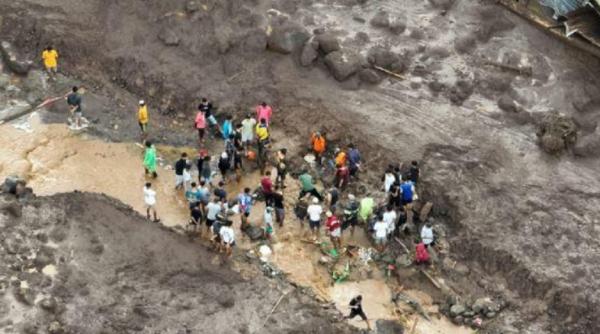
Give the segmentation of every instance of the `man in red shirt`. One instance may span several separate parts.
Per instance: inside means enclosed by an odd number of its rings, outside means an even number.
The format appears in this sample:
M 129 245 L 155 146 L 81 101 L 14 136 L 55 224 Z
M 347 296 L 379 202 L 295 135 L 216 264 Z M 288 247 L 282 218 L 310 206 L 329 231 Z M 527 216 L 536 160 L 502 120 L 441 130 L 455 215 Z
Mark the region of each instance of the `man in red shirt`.
M 335 176 L 335 180 L 334 182 L 338 189 L 343 190 L 345 189 L 349 182 L 350 176 L 350 172 L 348 168 L 345 164 L 338 164 L 337 167 Z
M 267 171 L 264 176 L 261 180 L 261 186 L 265 199 L 266 205 L 268 206 L 272 204 L 271 202 L 272 198 L 273 188 L 273 183 L 271 179 L 271 171 Z
M 423 242 L 421 241 L 416 245 L 416 249 L 415 260 L 417 264 L 422 264 L 420 263 L 428 264 L 429 262 L 430 257 L 427 248 Z
M 326 227 L 329 234 L 330 235 L 330 239 L 335 249 L 338 251 L 341 249 L 341 223 L 337 217 L 329 210 L 326 214 L 327 216 Z

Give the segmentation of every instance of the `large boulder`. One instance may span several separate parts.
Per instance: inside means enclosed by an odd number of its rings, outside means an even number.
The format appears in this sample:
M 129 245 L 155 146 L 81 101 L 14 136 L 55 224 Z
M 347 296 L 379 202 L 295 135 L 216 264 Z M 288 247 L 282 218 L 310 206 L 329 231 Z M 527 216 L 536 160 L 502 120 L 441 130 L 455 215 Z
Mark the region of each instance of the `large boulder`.
M 343 81 L 347 79 L 352 75 L 356 73 L 361 67 L 360 55 L 355 54 L 351 53 L 347 53 L 340 51 L 335 51 L 328 54 L 325 58 L 325 63 L 328 68 L 337 81 Z
M 300 57 L 300 62 L 302 66 L 310 66 L 318 57 L 318 51 L 319 43 L 315 40 L 314 39 L 306 42 L 302 50 Z
M 544 151 L 550 154 L 560 154 L 568 147 L 573 146 L 577 140 L 577 126 L 572 118 L 554 111 L 552 111 L 545 115 L 538 126 L 538 130 L 536 134 L 539 140 L 540 145 Z
M 377 334 L 402 334 L 404 333 L 404 329 L 401 323 L 397 322 L 398 321 L 390 320 L 378 319 L 375 324 Z
M 278 25 L 272 26 L 267 38 L 267 49 L 284 54 L 289 54 L 297 50 L 299 50 L 310 37 L 309 32 L 303 27 L 297 24 L 286 22 Z
M 316 38 L 318 42 L 319 48 L 324 54 L 328 54 L 334 51 L 338 51 L 342 48 L 341 47 L 338 37 L 331 33 L 325 33 L 320 35 Z
M 377 12 L 370 21 L 370 24 L 375 27 L 381 28 L 385 28 L 389 27 L 390 23 L 390 20 L 389 13 L 385 11 L 381 10 L 382 11 Z
M 409 59 L 387 49 L 380 46 L 375 46 L 368 51 L 367 55 L 367 59 L 370 64 L 390 70 L 399 73 L 405 71 L 409 67 L 410 63 Z
M 29 71 L 33 65 L 32 61 L 21 58 L 18 54 L 16 50 L 10 42 L 6 41 L 2 41 L 0 44 L 0 52 L 5 63 L 10 70 L 15 73 L 21 75 L 26 75 Z
M 377 84 L 381 82 L 382 78 L 377 71 L 376 71 L 372 69 L 362 69 L 358 74 L 361 81 L 366 83 L 369 84 Z
M 573 148 L 574 155 L 585 157 L 596 156 L 600 156 L 600 127 L 598 127 L 595 132 L 589 135 L 582 137 Z

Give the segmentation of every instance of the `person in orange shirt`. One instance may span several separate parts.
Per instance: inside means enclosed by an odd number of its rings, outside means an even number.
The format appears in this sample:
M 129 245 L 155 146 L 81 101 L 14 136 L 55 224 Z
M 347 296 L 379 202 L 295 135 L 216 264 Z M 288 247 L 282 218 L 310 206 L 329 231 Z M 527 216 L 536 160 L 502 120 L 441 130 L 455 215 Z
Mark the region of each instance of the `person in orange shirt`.
M 338 166 L 345 166 L 347 161 L 347 156 L 344 150 L 337 148 L 336 150 L 335 161 L 335 165 Z
M 315 160 L 320 164 L 323 162 L 321 162 L 322 156 L 326 149 L 326 141 L 325 137 L 320 134 L 319 132 L 315 132 L 312 136 L 311 139 L 311 143 L 313 152 L 315 156 Z
M 59 58 L 58 52 L 51 47 L 53 46 L 49 46 L 42 52 L 42 57 L 46 70 L 51 78 L 53 78 L 57 73 L 58 58 Z

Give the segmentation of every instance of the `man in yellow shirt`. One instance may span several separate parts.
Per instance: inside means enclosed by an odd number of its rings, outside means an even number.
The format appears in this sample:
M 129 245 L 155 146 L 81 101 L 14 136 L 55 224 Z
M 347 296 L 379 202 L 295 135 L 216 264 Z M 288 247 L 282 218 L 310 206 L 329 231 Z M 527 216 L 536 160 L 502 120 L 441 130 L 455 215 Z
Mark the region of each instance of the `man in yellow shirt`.
M 55 74 L 56 76 L 57 70 L 57 64 L 59 56 L 57 51 L 52 48 L 52 46 L 48 46 L 42 53 L 42 57 L 46 70 L 51 78 L 53 78 Z
M 141 131 L 141 137 L 142 143 L 144 143 L 146 139 L 147 135 L 147 127 L 149 118 L 148 115 L 147 107 L 144 100 L 140 100 L 139 102 L 138 115 L 138 121 Z
M 267 125 L 265 119 L 261 119 L 259 124 L 257 125 L 255 130 L 258 143 L 258 151 L 257 164 L 261 171 L 261 175 L 264 175 L 266 167 L 266 163 L 268 158 L 268 146 L 270 137 Z

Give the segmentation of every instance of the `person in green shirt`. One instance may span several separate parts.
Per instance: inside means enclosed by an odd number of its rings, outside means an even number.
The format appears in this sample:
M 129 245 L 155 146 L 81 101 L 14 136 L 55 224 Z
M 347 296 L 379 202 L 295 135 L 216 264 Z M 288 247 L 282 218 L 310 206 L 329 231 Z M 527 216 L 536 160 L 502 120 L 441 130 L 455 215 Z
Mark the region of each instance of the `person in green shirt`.
M 144 162 L 143 162 L 145 169 L 145 174 L 147 174 L 151 173 L 153 178 L 157 178 L 156 165 L 156 149 L 152 144 L 150 141 L 146 141 L 146 146 L 144 158 Z
M 367 223 L 370 217 L 373 213 L 374 206 L 374 202 L 373 198 L 369 197 L 366 197 L 362 199 L 360 203 L 358 216 L 361 221 Z
M 300 174 L 299 179 L 301 186 L 301 190 L 299 195 L 299 199 L 304 197 L 306 194 L 310 194 L 317 198 L 319 201 L 323 201 L 323 199 L 320 193 L 316 190 L 315 185 L 314 185 L 312 176 L 309 174 L 307 170 L 303 170 L 301 176 Z

